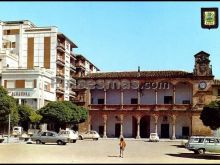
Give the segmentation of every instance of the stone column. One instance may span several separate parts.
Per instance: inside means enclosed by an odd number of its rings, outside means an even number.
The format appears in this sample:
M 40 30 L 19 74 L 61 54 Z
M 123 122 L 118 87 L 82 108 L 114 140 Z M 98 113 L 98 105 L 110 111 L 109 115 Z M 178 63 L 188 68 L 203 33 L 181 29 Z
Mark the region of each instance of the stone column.
M 124 100 L 123 97 L 124 99 L 124 94 L 122 89 L 121 91 L 121 109 L 123 109 Z
M 136 139 L 139 139 L 140 137 L 140 122 L 141 116 L 136 116 L 137 120 L 137 134 Z
M 138 89 L 137 92 L 138 105 L 138 109 L 140 109 L 140 89 Z
M 176 91 L 175 93 L 176 89 L 174 84 L 173 89 L 173 104 L 176 104 Z
M 124 118 L 122 114 L 120 116 L 120 137 L 123 137 L 123 118 Z
M 157 90 L 156 88 L 155 91 L 155 104 L 159 103 L 158 102 L 158 97 L 157 94 L 158 96 Z
M 153 115 L 155 122 L 155 133 L 157 133 L 158 123 L 158 115 Z
M 103 138 L 107 138 L 107 115 L 103 115 L 104 127 L 104 131 Z
M 106 98 L 107 100 L 107 92 L 105 88 L 104 91 L 104 109 L 106 109 L 106 105 L 107 101 Z
M 91 103 L 91 92 L 89 88 L 88 90 L 88 105 L 92 104 Z
M 176 119 L 176 115 L 172 115 L 172 139 L 171 137 L 172 140 L 176 139 L 175 132 L 176 134 L 175 129 Z

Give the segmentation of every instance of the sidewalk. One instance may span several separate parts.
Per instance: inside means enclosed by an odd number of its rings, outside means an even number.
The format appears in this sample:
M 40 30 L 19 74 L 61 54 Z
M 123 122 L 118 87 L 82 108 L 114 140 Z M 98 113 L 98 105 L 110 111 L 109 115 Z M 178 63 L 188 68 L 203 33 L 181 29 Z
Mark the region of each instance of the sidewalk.
M 184 140 L 188 140 L 186 139 L 172 139 L 174 140 L 167 138 L 163 138 L 158 141 L 163 142 L 182 142 Z M 149 141 L 149 138 L 138 138 L 140 139 L 132 138 L 125 138 L 126 142 L 127 140 L 132 141 Z M 100 140 L 115 140 L 120 138 L 100 138 Z

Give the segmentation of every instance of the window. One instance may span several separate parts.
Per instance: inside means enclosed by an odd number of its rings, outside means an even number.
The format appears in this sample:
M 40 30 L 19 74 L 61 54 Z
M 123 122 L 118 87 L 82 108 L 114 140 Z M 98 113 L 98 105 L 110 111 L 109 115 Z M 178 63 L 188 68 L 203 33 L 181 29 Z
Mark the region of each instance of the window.
M 131 98 L 131 104 L 138 104 L 138 99 L 136 98 Z
M 98 99 L 98 104 L 104 104 L 104 99 Z
M 173 104 L 173 97 L 171 96 L 164 96 L 164 104 Z
M 7 88 L 15 88 L 15 81 L 9 80 L 7 82 Z
M 218 96 L 220 96 L 220 89 L 218 89 Z
M 50 91 L 50 84 L 46 82 L 45 81 L 44 88 L 45 91 Z
M 32 80 L 25 80 L 25 88 L 34 88 L 34 81 Z
M 15 48 L 16 46 L 16 42 L 12 42 L 12 48 Z
M 190 104 L 190 100 L 184 100 L 183 99 L 182 104 Z

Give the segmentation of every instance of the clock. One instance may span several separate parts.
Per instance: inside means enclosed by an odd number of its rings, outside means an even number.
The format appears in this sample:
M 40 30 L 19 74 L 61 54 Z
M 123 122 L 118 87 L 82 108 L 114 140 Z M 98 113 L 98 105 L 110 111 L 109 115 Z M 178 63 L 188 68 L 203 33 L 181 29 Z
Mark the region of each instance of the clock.
M 204 89 L 208 86 L 207 85 L 205 81 L 201 81 L 200 83 L 199 81 L 199 89 L 203 90 Z

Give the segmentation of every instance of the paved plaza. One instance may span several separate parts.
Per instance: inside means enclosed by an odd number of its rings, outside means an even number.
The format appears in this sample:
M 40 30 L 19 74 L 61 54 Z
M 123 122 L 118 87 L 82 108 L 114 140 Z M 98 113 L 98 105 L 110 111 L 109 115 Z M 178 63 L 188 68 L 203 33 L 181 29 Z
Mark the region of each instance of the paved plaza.
M 3 143 L 0 144 L 0 148 L 1 152 L 0 157 L 0 162 L 3 163 L 116 163 L 182 163 L 220 163 L 220 154 L 212 153 L 207 153 L 204 155 L 196 155 L 181 146 L 181 141 L 164 140 L 157 143 L 149 142 L 144 139 L 137 140 L 133 139 L 125 139 L 127 144 L 126 149 L 124 153 L 124 158 L 119 158 L 119 145 L 118 147 L 119 139 L 101 139 L 97 141 L 89 140 L 79 140 L 75 143 L 68 143 L 67 145 L 45 144 L 39 144 L 41 145 L 33 144 L 26 144 L 25 142 Z

